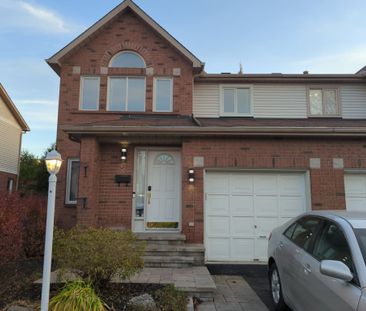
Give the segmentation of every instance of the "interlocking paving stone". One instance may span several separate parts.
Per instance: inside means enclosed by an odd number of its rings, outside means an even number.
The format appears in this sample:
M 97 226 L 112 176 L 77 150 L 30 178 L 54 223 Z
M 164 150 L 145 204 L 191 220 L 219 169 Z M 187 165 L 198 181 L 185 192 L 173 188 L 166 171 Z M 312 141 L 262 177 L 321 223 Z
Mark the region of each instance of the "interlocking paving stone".
M 219 276 L 213 276 L 216 286 L 215 294 L 212 302 L 204 302 L 198 306 L 198 311 L 268 311 L 267 307 L 264 304 L 259 298 L 254 291 L 241 276 L 229 276 L 221 275 Z

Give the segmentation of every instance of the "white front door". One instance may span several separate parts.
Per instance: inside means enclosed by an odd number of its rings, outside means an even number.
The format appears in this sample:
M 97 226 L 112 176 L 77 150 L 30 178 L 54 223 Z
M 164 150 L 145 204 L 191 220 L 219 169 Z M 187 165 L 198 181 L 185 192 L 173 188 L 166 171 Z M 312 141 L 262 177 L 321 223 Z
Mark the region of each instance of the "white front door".
M 247 172 L 207 172 L 205 179 L 206 200 L 205 205 L 205 235 L 206 261 L 267 261 L 267 248 L 269 233 L 276 227 L 305 211 L 306 207 L 305 173 Z
M 147 182 L 146 197 L 146 214 L 145 223 L 146 229 L 151 230 L 155 229 L 162 230 L 179 230 L 181 193 L 181 166 L 180 151 L 162 151 L 148 151 L 148 158 Z

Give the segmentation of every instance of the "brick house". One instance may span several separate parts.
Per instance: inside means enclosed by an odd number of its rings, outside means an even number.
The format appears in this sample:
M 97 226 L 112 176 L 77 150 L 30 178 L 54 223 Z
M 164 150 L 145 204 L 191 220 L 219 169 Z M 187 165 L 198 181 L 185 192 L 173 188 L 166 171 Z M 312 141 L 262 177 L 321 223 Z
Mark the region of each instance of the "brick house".
M 20 157 L 22 137 L 22 134 L 30 130 L 27 124 L 17 109 L 10 97 L 1 83 L 0 84 L 0 193 L 6 191 L 11 192 L 17 188 L 18 179 L 20 162 Z
M 57 147 L 65 162 L 59 174 L 56 202 L 56 220 L 59 226 L 70 227 L 76 224 L 130 229 L 142 233 L 166 233 L 184 236 L 187 242 L 204 245 L 206 261 L 241 261 L 266 260 L 266 242 L 271 229 L 298 214 L 311 209 L 364 209 L 366 201 L 366 74 L 364 69 L 355 74 L 245 74 L 209 74 L 204 71 L 204 64 L 130 0 L 126 0 L 47 61 L 61 79 L 57 139 Z

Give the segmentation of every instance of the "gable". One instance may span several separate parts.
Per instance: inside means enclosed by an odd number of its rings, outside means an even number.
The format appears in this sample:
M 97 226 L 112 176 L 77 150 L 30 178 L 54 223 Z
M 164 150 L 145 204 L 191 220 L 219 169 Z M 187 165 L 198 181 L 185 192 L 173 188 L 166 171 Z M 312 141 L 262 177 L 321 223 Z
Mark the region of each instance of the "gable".
M 20 128 L 20 127 L 17 121 L 5 103 L 1 97 L 0 98 L 0 116 L 1 120 L 9 124 L 16 126 Z
M 61 64 L 61 59 L 71 53 L 81 45 L 86 43 L 88 40 L 99 32 L 107 25 L 122 13 L 130 10 L 135 14 L 143 21 L 154 31 L 167 41 L 175 50 L 192 63 L 192 67 L 200 73 L 203 69 L 204 64 L 179 42 L 164 29 L 142 10 L 131 0 L 126 0 L 123 2 L 101 19 L 70 43 L 46 61 L 59 75 Z

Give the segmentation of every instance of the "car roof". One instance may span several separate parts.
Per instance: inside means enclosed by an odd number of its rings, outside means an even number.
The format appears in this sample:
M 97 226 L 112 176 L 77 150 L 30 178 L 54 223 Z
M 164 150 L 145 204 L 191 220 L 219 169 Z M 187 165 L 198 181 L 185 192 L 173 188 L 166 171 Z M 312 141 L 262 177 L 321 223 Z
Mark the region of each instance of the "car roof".
M 325 217 L 336 221 L 340 218 L 342 218 L 352 225 L 352 227 L 356 229 L 360 229 L 362 228 L 366 229 L 366 210 L 365 212 L 341 210 L 328 210 L 324 211 L 313 211 L 306 213 L 309 215 L 315 215 Z

